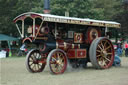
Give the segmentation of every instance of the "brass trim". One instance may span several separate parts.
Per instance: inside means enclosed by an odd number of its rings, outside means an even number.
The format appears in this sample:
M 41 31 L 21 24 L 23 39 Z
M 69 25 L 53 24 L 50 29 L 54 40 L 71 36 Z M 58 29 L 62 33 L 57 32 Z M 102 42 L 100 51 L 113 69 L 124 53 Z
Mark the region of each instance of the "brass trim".
M 59 45 L 57 41 L 56 43 L 56 49 L 60 48 L 59 47 Z
M 36 37 L 36 39 L 41 39 L 48 40 L 48 37 Z
M 64 49 L 65 51 L 67 47 L 67 43 L 65 42 L 64 42 Z
M 78 48 L 80 49 L 80 44 L 78 44 Z
M 77 58 L 77 49 L 75 49 L 75 58 Z
M 98 37 L 98 30 L 94 28 L 93 27 L 90 31 L 90 35 L 89 35 L 91 40 L 93 40 L 93 35 L 92 37 L 94 31 L 96 34 L 95 35 L 97 39 Z
M 74 49 L 74 44 L 72 44 L 72 49 Z

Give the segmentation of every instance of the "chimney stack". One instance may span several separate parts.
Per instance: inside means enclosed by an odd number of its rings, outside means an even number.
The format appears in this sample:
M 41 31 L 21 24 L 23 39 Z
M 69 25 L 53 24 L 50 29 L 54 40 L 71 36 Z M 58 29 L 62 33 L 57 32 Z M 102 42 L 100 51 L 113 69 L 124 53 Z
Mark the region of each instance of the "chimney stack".
M 44 13 L 45 14 L 50 14 L 50 0 L 44 0 L 44 11 L 43 9 Z

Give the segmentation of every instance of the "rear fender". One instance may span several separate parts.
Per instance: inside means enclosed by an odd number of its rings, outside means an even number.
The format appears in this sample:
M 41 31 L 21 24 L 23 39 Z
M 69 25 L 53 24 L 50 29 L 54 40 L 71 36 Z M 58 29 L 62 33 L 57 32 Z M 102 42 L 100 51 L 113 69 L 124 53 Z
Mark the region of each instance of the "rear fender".
M 28 37 L 24 39 L 23 39 L 22 43 L 32 43 L 32 41 L 33 39 L 29 37 Z

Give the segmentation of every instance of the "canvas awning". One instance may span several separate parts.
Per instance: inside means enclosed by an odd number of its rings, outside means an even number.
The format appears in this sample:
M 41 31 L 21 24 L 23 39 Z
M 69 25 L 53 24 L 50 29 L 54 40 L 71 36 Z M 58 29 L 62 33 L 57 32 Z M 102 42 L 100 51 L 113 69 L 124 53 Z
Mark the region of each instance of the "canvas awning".
M 49 22 L 66 23 L 69 24 L 74 24 L 87 25 L 94 26 L 109 27 L 116 28 L 120 28 L 121 24 L 117 22 L 111 21 L 96 20 L 87 18 L 78 18 L 72 17 L 60 16 L 48 14 L 44 14 L 31 12 L 26 12 L 28 13 L 24 13 L 20 15 L 15 18 L 14 18 L 13 22 L 16 23 L 21 23 L 23 21 L 26 23 L 32 23 L 32 20 L 35 19 L 38 21 L 41 19 L 41 20 Z
M 11 56 L 12 52 L 11 54 L 11 50 L 10 41 L 17 41 L 19 39 L 17 38 L 16 38 L 2 34 L 0 34 L 0 41 L 7 41 L 8 43 L 8 47 L 10 51 L 9 52 L 9 56 Z
M 17 38 L 16 38 L 2 34 L 0 34 L 0 41 L 15 41 L 19 39 Z

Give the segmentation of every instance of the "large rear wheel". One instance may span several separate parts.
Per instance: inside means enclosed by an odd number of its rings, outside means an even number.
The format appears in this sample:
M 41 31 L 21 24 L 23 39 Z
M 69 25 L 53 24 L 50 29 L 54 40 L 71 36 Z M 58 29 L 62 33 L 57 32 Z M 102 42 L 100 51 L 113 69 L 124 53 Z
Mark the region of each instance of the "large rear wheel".
M 48 56 L 47 62 L 50 69 L 51 73 L 56 74 L 60 74 L 64 73 L 67 67 L 67 58 L 66 54 L 63 50 L 59 49 L 55 49 L 51 51 Z
M 93 65 L 95 68 L 104 69 L 111 67 L 113 63 L 114 59 L 114 49 L 112 44 L 110 40 L 106 38 L 102 37 L 95 39 L 92 43 L 89 50 L 89 54 L 90 60 Z
M 46 59 L 42 56 L 41 55 L 40 51 L 38 50 L 32 49 L 32 51 L 31 49 L 27 55 L 26 60 L 26 66 L 28 71 L 33 73 L 42 72 L 44 70 L 46 63 Z

